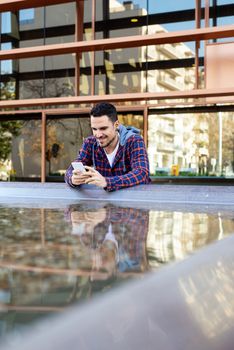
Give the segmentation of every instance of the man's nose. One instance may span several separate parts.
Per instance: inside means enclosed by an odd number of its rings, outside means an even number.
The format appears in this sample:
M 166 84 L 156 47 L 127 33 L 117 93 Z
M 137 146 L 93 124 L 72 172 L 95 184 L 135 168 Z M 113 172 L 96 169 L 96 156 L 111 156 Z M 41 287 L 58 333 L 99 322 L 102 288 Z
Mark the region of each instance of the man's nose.
M 96 131 L 96 136 L 95 134 L 96 138 L 99 138 L 103 136 L 101 135 L 103 135 L 101 131 Z

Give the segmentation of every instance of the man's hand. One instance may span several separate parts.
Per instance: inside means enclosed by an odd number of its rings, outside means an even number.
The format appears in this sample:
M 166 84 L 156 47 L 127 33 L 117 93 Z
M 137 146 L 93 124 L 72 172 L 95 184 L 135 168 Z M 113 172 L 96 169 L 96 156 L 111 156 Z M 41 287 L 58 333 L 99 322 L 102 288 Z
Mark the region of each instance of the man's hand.
M 71 181 L 73 185 L 79 185 L 87 183 L 85 182 L 89 176 L 88 174 L 87 176 L 87 172 L 84 173 L 78 170 L 73 170 L 73 174 L 71 178 Z
M 99 187 L 104 188 L 107 186 L 107 183 L 105 178 L 97 171 L 91 167 L 87 166 L 85 166 L 86 171 L 87 170 L 85 174 L 87 176 L 88 174 L 88 177 L 86 177 L 85 182 L 87 184 L 93 184 Z

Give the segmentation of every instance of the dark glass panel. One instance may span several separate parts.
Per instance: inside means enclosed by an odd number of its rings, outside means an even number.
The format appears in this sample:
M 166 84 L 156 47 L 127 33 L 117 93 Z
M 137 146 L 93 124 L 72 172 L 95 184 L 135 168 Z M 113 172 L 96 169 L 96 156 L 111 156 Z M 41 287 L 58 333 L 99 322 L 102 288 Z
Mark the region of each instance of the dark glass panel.
M 130 113 L 126 113 L 120 112 L 118 114 L 118 118 L 120 123 L 126 126 L 132 126 L 140 130 L 142 137 L 143 135 L 143 116 L 142 114 L 134 113 L 135 114 L 128 112 Z
M 10 78 L 6 80 L 0 82 L 0 98 L 1 100 L 5 100 L 16 99 L 17 95 L 17 88 L 16 81 L 14 78 Z
M 13 61 L 11 60 L 4 60 L 0 61 L 0 73 L 1 75 L 12 74 L 13 72 Z M 8 50 L 12 49 L 12 45 L 9 41 L 8 43 L 2 43 L 0 46 L 2 51 L 3 50 Z
M 6 34 L 7 32 L 7 34 L 11 33 L 11 12 L 4 12 L 0 14 L 1 22 L 1 34 Z
M 79 70 L 80 76 L 79 91 L 79 95 L 90 95 L 91 93 L 91 57 L 92 53 L 87 53 L 85 52 L 80 55 L 80 72 Z M 98 94 L 98 90 L 96 90 L 96 94 Z
M 85 31 L 91 32 L 92 24 L 92 0 L 87 0 L 85 1 L 84 2 L 84 16 L 83 18 L 85 30 L 84 28 L 84 32 Z M 96 11 L 99 11 L 100 6 L 102 6 L 101 2 L 99 1 L 98 3 L 96 0 Z M 84 39 L 82 40 L 88 40 L 88 38 L 84 36 Z
M 85 117 L 79 118 L 78 116 L 74 118 L 47 119 L 47 143 L 46 157 L 47 163 L 46 174 L 50 176 L 62 176 L 70 164 L 77 156 L 80 148 L 82 144 L 84 138 L 92 134 L 89 117 Z
M 114 37 L 130 35 L 138 35 L 147 34 L 150 27 L 155 27 L 160 24 L 164 30 L 173 31 L 195 28 L 195 4 L 193 0 L 190 0 L 185 2 L 170 0 L 172 1 L 157 1 L 153 0 L 149 1 L 143 0 L 144 1 L 134 0 L 132 1 L 121 1 L 115 2 L 103 1 L 102 6 L 98 6 L 96 16 L 97 21 L 103 20 L 104 22 L 103 27 L 99 29 L 99 25 L 97 23 L 97 30 L 103 30 L 104 37 Z
M 45 97 L 55 97 L 70 96 L 74 96 L 74 78 L 72 77 L 64 77 L 62 78 L 57 78 L 45 79 Z
M 234 171 L 233 164 L 234 160 L 234 135 L 232 131 L 234 128 L 234 120 L 232 112 L 178 114 L 180 113 L 166 114 L 155 114 L 151 111 L 149 116 L 148 127 L 148 151 L 150 162 L 151 174 L 160 175 L 202 176 L 221 176 L 234 177 Z
M 28 39 L 30 37 L 32 33 L 30 32 L 36 29 L 40 29 L 44 28 L 45 24 L 45 8 L 43 7 L 38 7 L 36 8 L 27 9 L 21 10 L 19 12 L 19 24 L 20 32 L 27 32 Z
M 76 7 L 75 2 L 71 2 L 73 3 L 67 3 L 49 6 L 48 5 L 45 9 L 45 28 L 54 27 L 67 26 L 73 24 L 75 24 L 76 14 Z M 63 34 L 66 35 L 66 33 Z
M 41 79 L 34 79 L 32 80 L 26 80 L 20 81 L 19 86 L 19 98 L 22 99 L 28 99 L 43 98 L 44 96 L 44 88 L 45 90 L 44 81 Z
M 108 93 L 112 93 L 139 92 L 143 90 L 142 76 L 142 72 L 140 68 L 142 64 L 143 56 L 143 48 L 131 48 L 127 49 L 110 50 L 103 52 L 97 52 L 95 56 L 96 70 L 95 69 L 96 79 L 96 86 L 95 86 L 97 94 Z
M 14 42 L 16 39 L 16 42 L 19 38 L 19 34 L 18 19 L 17 13 L 8 12 L 4 12 L 0 14 L 1 29 L 2 39 L 1 37 L 1 42 L 10 41 Z
M 28 120 L 26 121 L 18 121 L 21 125 L 19 132 L 19 136 L 13 137 L 12 142 L 12 146 L 10 163 L 11 167 L 11 174 L 12 180 L 16 179 L 28 179 L 39 178 L 41 174 L 41 120 Z

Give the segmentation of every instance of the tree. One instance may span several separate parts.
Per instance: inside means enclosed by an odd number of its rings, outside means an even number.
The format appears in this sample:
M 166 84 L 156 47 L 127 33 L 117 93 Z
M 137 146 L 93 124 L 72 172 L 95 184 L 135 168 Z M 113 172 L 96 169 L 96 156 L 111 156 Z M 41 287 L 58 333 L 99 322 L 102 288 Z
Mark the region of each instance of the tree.
M 20 134 L 20 130 L 22 126 L 22 122 L 20 121 L 1 121 L 0 119 L 0 163 L 2 163 L 6 160 L 7 160 L 9 155 L 11 152 L 12 144 L 12 140 L 13 136 L 17 136 Z M 0 86 L 1 96 L 1 100 L 8 99 L 14 99 L 15 97 L 15 83 L 12 81 L 11 81 L 4 83 L 2 82 Z
M 22 121 L 0 121 L 0 163 L 2 163 L 6 160 L 7 160 L 9 155 L 11 152 L 12 140 L 13 136 L 19 136 L 22 125 Z

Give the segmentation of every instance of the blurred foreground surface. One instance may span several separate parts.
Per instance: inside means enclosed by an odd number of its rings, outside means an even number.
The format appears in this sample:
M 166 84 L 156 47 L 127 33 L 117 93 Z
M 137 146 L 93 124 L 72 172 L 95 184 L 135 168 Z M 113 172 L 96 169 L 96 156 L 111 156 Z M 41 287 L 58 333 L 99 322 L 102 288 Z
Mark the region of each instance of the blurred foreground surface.
M 81 199 L 62 202 L 61 198 L 44 200 L 31 196 L 30 200 L 22 196 L 5 198 L 0 196 L 0 334 L 3 347 L 28 346 L 49 349 L 49 339 L 43 343 L 36 341 L 34 328 L 43 328 L 43 334 L 58 340 L 57 349 L 69 348 L 94 349 L 117 348 L 121 347 L 127 349 L 154 348 L 152 344 L 157 344 L 159 349 L 183 349 L 191 343 L 190 336 L 203 349 L 229 349 L 228 342 L 231 338 L 230 327 L 234 320 L 233 289 L 233 280 L 234 251 L 228 242 L 234 239 L 230 236 L 234 231 L 233 208 L 229 202 L 227 207 L 217 204 L 217 200 L 211 205 L 198 205 L 197 200 L 193 205 L 183 202 L 171 203 L 143 202 L 129 201 L 129 196 L 123 202 Z M 216 244 L 204 249 L 199 254 L 199 249 L 224 238 L 223 243 Z M 55 336 L 55 327 L 62 327 L 63 331 Z M 80 332 L 75 332 L 71 323 L 73 319 Z M 29 331 L 29 336 L 27 345 L 25 336 Z M 133 194 L 142 195 L 142 190 Z M 184 261 L 179 264 L 171 264 L 177 261 Z M 44 321 L 38 326 L 39 318 Z M 100 348 L 95 346 L 100 340 Z M 215 255 L 213 249 L 219 249 Z M 133 283 L 124 283 L 132 279 Z M 151 276 L 148 272 L 156 272 Z

